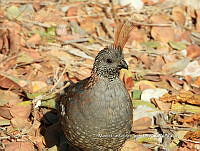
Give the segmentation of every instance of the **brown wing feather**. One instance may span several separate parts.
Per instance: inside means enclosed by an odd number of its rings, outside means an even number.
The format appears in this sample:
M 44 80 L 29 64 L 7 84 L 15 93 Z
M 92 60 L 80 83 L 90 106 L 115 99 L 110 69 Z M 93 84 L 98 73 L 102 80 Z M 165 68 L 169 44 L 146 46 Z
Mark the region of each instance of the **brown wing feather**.
M 128 22 L 124 22 L 124 23 L 121 22 L 117 24 L 117 28 L 115 33 L 115 37 L 114 44 L 113 43 L 114 47 L 118 48 L 119 46 L 122 50 L 123 49 L 129 37 L 129 34 L 130 32 L 133 28 L 134 27 L 132 23 Z

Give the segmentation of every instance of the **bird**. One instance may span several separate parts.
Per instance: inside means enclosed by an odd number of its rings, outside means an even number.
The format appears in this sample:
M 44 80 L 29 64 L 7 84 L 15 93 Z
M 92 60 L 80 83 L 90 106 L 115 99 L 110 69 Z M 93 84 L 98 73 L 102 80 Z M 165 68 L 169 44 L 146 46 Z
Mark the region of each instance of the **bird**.
M 114 41 L 112 45 L 108 46 L 101 50 L 99 52 L 95 58 L 91 74 L 88 78 L 82 80 L 65 88 L 63 93 L 59 97 L 59 111 L 61 127 L 68 142 L 82 151 L 116 151 L 120 149 L 123 144 L 130 136 L 132 126 L 133 114 L 133 105 L 129 94 L 123 82 L 119 77 L 120 69 L 128 69 L 128 66 L 124 58 L 123 49 L 128 39 L 129 34 L 133 27 L 132 23 L 128 22 L 121 22 L 117 24 L 117 28 L 115 32 Z

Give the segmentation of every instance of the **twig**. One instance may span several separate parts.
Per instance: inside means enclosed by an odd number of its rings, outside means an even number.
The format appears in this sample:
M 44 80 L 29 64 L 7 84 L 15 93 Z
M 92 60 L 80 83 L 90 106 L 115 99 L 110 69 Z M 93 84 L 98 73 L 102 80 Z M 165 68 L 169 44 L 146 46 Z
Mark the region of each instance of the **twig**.
M 65 65 L 65 67 L 59 78 L 52 88 L 51 88 L 50 92 L 53 92 L 57 86 L 60 82 L 63 77 L 63 76 L 67 69 L 67 65 Z
M 200 142 L 199 141 L 195 141 L 186 139 L 181 139 L 182 141 L 191 142 L 196 144 L 200 144 Z
M 93 14 L 89 15 L 82 15 L 72 16 L 64 17 L 61 19 L 67 20 L 75 18 L 80 18 L 93 17 L 104 17 L 104 15 L 100 15 Z
M 152 26 L 163 27 L 171 27 L 173 25 L 171 24 L 155 24 L 143 23 L 141 22 L 129 21 L 136 25 L 148 26 Z
M 79 38 L 81 39 L 70 40 L 64 41 L 64 45 L 65 44 L 78 43 L 85 42 L 89 41 L 89 38 Z

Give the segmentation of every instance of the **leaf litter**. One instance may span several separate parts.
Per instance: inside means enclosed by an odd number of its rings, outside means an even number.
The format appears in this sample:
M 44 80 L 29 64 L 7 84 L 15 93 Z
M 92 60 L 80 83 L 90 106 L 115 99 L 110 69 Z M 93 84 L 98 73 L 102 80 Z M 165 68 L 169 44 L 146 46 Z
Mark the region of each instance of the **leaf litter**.
M 116 26 L 116 20 L 127 20 L 131 22 L 135 25 L 129 36 L 129 39 L 124 49 L 125 57 L 129 65 L 129 71 L 125 70 L 121 71 L 120 76 L 130 93 L 135 108 L 134 115 L 134 119 L 131 138 L 124 145 L 122 151 L 137 150 L 150 150 L 161 149 L 182 151 L 183 150 L 191 150 L 198 151 L 200 142 L 199 124 L 200 98 L 200 76 L 199 72 L 200 58 L 200 12 L 199 14 L 200 2 L 197 0 L 187 1 L 183 4 L 180 0 L 175 1 L 159 0 L 161 1 L 143 0 L 138 0 L 128 5 L 121 0 L 119 2 L 106 0 L 100 2 L 96 1 L 56 1 L 52 0 L 42 1 L 10 1 L 8 2 L 3 0 L 0 5 L 0 103 L 0 148 L 7 151 L 16 150 L 24 150 L 28 151 L 37 150 L 58 150 L 59 147 L 64 149 L 65 143 L 59 141 L 64 137 L 59 124 L 56 109 L 56 95 L 62 92 L 70 83 L 79 81 L 89 76 L 94 59 L 99 50 L 111 44 L 113 41 L 114 30 Z

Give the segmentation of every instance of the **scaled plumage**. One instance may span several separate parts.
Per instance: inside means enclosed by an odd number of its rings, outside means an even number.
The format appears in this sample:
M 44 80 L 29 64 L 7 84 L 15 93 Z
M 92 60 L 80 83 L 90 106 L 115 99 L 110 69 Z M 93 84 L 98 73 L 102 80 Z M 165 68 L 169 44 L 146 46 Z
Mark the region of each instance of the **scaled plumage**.
M 129 69 L 124 59 L 123 55 L 122 50 L 128 38 L 128 34 L 132 28 L 130 24 L 125 23 L 119 26 L 115 37 L 115 41 L 113 45 L 100 51 L 96 57 L 95 60 L 92 71 L 91 76 L 65 89 L 65 93 L 60 97 L 60 106 L 61 124 L 64 131 L 66 137 L 70 143 L 79 148 L 85 151 L 97 151 L 118 150 L 122 145 L 127 138 L 131 131 L 132 119 L 132 112 L 133 110 L 131 100 L 129 96 L 128 92 L 123 83 L 119 78 L 119 73 L 120 69 L 124 68 Z

